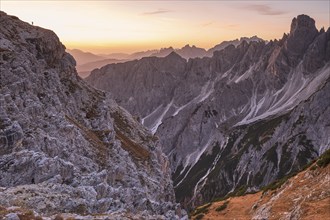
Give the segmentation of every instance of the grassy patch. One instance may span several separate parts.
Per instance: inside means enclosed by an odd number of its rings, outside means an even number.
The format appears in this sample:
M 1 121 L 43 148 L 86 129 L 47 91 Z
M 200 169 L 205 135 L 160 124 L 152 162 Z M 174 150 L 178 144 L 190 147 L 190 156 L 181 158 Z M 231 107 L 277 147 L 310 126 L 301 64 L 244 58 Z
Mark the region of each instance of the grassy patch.
M 23 213 L 19 214 L 16 215 L 18 216 L 20 220 L 34 220 L 35 218 L 34 214 L 32 210 L 29 210 Z
M 316 163 L 319 167 L 326 167 L 330 162 L 330 149 L 329 149 L 323 153 L 320 157 Z
M 220 212 L 226 209 L 228 205 L 229 201 L 225 201 L 222 205 L 216 208 L 215 211 Z
M 310 167 L 310 170 L 315 170 L 319 168 L 320 167 L 326 167 L 330 162 L 330 149 L 329 149 L 323 153 L 317 160 L 313 160 L 311 161 L 303 167 L 302 168 L 299 172 L 303 171 Z M 225 201 L 225 202 L 214 210 L 218 211 L 216 212 L 220 212 L 226 209 L 228 205 L 229 201 L 226 201 L 228 198 L 233 197 L 242 196 L 246 194 L 247 187 L 246 185 L 242 185 L 241 187 L 223 197 L 214 199 L 212 202 L 214 202 Z M 291 178 L 299 173 L 297 172 L 290 173 L 292 174 L 287 175 L 280 179 L 276 180 L 268 185 L 260 189 L 264 192 L 265 192 L 269 190 L 275 190 L 279 188 Z M 208 207 L 212 205 L 210 203 L 206 205 L 196 209 L 192 216 L 199 215 L 202 215 L 201 219 L 208 211 Z M 197 216 L 196 217 L 195 219 L 197 219 Z
M 196 214 L 197 215 L 204 214 L 208 213 L 209 209 L 208 209 L 212 204 L 213 203 L 209 203 L 207 204 L 197 208 L 192 214 L 192 216 L 196 216 L 196 220 L 197 218 Z
M 150 152 L 147 150 L 141 145 L 140 145 L 132 140 L 117 129 L 115 127 L 116 134 L 116 138 L 121 141 L 121 142 L 123 149 L 124 149 L 130 152 L 135 158 L 144 160 L 148 160 L 150 156 Z
M 245 185 L 243 185 L 236 191 L 235 196 L 240 196 L 245 195 L 246 189 L 247 191 L 247 186 Z
M 133 132 L 131 132 L 135 130 L 130 123 L 127 118 L 118 111 L 111 113 L 111 116 L 114 120 L 114 126 L 116 134 L 116 138 L 122 143 L 122 146 L 125 150 L 130 152 L 137 159 L 148 160 L 150 156 L 150 152 L 146 149 L 140 144 L 134 141 L 131 137 L 134 137 L 134 133 Z
M 85 204 L 79 204 L 79 205 L 75 207 L 74 212 L 80 215 L 86 215 L 87 213 L 87 208 Z
M 64 218 L 60 215 L 59 214 L 55 216 L 54 220 L 64 220 Z
M 246 185 L 242 185 L 241 187 L 230 193 L 223 197 L 217 198 L 213 200 L 213 202 L 217 202 L 226 200 L 231 197 L 235 197 L 242 196 L 248 193 L 246 191 L 247 190 L 247 186 Z M 248 194 L 251 194 L 255 192 L 253 192 L 251 193 Z
M 312 169 L 312 171 L 317 169 L 319 167 L 317 165 L 313 165 L 310 169 L 311 171 Z
M 263 192 L 265 192 L 269 190 L 274 190 L 280 188 L 287 180 L 293 176 L 297 175 L 295 174 L 297 173 L 292 173 L 292 174 L 285 176 L 282 178 L 274 181 L 268 185 L 262 188 Z
M 7 214 L 8 214 L 8 213 L 7 209 L 1 206 L 0 207 L 0 219 L 3 217 Z

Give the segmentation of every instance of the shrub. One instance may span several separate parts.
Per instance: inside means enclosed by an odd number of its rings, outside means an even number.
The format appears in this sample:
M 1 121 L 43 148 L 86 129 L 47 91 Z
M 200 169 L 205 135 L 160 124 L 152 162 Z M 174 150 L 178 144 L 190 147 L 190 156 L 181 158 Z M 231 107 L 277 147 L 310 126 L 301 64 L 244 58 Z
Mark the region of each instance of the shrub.
M 303 171 L 310 167 L 313 163 L 315 163 L 316 160 L 311 160 L 311 161 L 306 164 L 306 165 L 302 167 L 301 171 Z
M 282 178 L 273 182 L 266 186 L 261 189 L 265 192 L 269 190 L 274 190 L 281 187 L 289 178 L 293 176 L 294 175 L 287 175 L 289 176 L 285 176 Z
M 245 195 L 247 188 L 247 186 L 246 185 L 242 185 L 238 190 L 235 190 L 235 196 L 241 196 Z
M 64 218 L 60 215 L 59 214 L 55 216 L 54 220 L 64 220 Z
M 209 203 L 205 205 L 196 209 L 193 213 L 192 215 L 195 215 L 208 213 L 209 210 L 208 209 L 212 204 L 213 203 Z
M 252 194 L 257 192 L 246 192 L 248 188 L 246 185 L 242 185 L 240 188 L 236 189 L 232 192 L 228 193 L 227 195 L 223 197 L 219 197 L 212 200 L 212 202 L 218 202 L 226 200 L 231 197 L 244 196 L 242 195 L 248 194 Z
M 28 220 L 35 219 L 35 218 L 34 214 L 32 210 L 30 210 L 26 211 L 27 212 L 21 214 L 17 214 L 17 216 L 18 216 L 20 220 Z
M 215 209 L 217 212 L 220 212 L 226 209 L 228 205 L 229 201 L 225 201 L 222 205 Z
M 313 171 L 317 169 L 318 167 L 315 165 L 314 165 L 309 169 Z
M 330 162 L 330 149 L 329 149 L 323 153 L 320 157 L 317 162 L 316 162 L 319 167 L 326 167 Z

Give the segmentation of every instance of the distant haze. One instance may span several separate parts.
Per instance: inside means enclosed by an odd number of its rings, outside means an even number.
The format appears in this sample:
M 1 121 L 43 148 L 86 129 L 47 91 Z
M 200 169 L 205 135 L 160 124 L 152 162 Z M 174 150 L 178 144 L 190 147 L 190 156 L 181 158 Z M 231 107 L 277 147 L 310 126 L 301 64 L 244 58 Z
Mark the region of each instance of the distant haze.
M 281 38 L 292 18 L 300 14 L 308 14 L 317 21 L 316 25 L 318 29 L 329 26 L 329 1 L 19 1 L 1 0 L 1 9 L 7 13 L 16 15 L 21 19 L 52 30 L 58 34 L 62 42 L 69 48 L 77 48 L 97 54 L 104 53 L 129 53 L 166 47 L 180 48 L 187 44 L 207 49 L 225 40 L 230 40 L 245 36 L 251 36 L 256 35 L 266 40 L 277 39 Z
M 126 53 L 121 53 L 99 54 L 98 55 L 88 52 L 82 51 L 78 49 L 66 49 L 75 59 L 77 64 L 77 70 L 79 75 L 84 78 L 88 76 L 93 69 L 99 68 L 107 64 L 116 63 L 120 63 L 125 62 L 131 60 L 140 59 L 143 57 L 147 57 L 151 56 L 162 57 L 168 56 L 170 53 L 174 52 L 183 58 L 187 59 L 199 57 L 199 58 L 206 57 L 211 57 L 215 51 L 221 50 L 231 44 L 237 46 L 244 41 L 248 42 L 255 41 L 265 41 L 262 39 L 255 36 L 248 38 L 249 37 L 244 37 L 230 41 L 224 41 L 208 50 L 194 46 L 186 45 L 181 48 L 176 48 L 170 47 L 166 48 L 162 48 L 155 50 L 140 51 L 135 53 L 130 54 Z

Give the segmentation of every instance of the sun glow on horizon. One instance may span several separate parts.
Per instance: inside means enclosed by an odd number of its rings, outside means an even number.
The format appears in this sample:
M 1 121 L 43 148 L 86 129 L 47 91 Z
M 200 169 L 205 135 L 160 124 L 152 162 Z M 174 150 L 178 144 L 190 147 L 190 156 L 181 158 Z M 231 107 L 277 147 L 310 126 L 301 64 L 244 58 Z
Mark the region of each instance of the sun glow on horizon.
M 172 46 L 176 48 L 189 44 L 208 49 L 225 40 L 231 40 L 245 36 L 250 37 L 256 35 L 266 40 L 282 38 L 283 33 L 288 33 L 291 19 L 299 14 L 307 14 L 316 20 L 317 27 L 329 28 L 329 1 L 300 2 L 294 1 L 281 2 L 267 1 L 193 1 L 189 2 L 183 1 L 17 1 L 1 0 L 1 11 L 14 15 L 27 22 L 32 22 L 36 25 L 53 30 L 67 47 L 71 49 L 76 48 L 96 53 L 106 53 L 123 52 L 130 53 L 138 51 Z

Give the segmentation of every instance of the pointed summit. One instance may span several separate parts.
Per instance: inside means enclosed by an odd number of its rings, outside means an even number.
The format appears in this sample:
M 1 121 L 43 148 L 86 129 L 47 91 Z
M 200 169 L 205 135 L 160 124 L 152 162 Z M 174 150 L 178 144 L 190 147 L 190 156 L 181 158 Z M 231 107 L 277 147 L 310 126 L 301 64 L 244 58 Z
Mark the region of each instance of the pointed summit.
M 311 18 L 307 15 L 300 15 L 298 16 L 292 20 L 290 32 L 288 38 L 287 44 L 287 48 L 291 51 L 296 54 L 301 54 L 306 50 L 308 46 L 315 38 L 318 34 L 319 33 L 315 25 L 315 20 Z
M 168 55 L 167 54 L 166 58 L 175 59 L 183 59 L 179 54 L 174 51 L 173 51 Z
M 306 30 L 313 31 L 317 30 L 315 26 L 315 20 L 307 15 L 301 14 L 303 15 L 298 15 L 297 18 L 293 18 L 291 25 L 290 34 L 294 34 L 293 35 L 300 31 Z
M 181 48 L 181 50 L 186 49 L 196 49 L 197 47 L 194 45 L 190 46 L 190 44 L 186 44 L 185 46 Z M 200 49 L 201 49 L 203 48 L 198 48 Z

